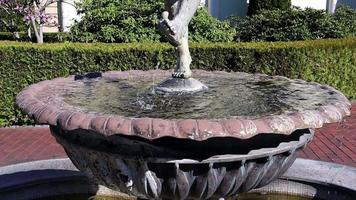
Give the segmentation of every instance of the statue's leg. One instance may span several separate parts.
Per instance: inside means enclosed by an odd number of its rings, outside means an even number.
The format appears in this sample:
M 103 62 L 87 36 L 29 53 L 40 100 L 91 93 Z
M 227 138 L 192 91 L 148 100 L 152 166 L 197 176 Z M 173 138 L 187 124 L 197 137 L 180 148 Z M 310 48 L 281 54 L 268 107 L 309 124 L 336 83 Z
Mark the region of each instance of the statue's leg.
M 172 76 L 176 78 L 190 78 L 192 73 L 190 69 L 190 65 L 192 61 L 189 50 L 188 39 L 188 25 L 195 13 L 200 4 L 200 0 L 166 0 L 165 5 L 167 10 L 163 14 L 163 19 L 160 25 L 160 29 L 165 35 L 170 43 L 177 47 L 177 49 L 179 56 L 176 68 Z
M 178 0 L 180 1 L 179 6 L 179 11 L 175 16 L 173 20 L 174 21 L 176 21 L 184 25 L 184 26 L 188 26 L 189 23 L 195 14 L 200 4 L 201 0 Z
M 190 70 L 190 65 L 192 61 L 190 54 L 188 42 L 188 30 L 187 28 L 186 35 L 186 36 L 182 38 L 181 43 L 177 48 L 178 54 L 179 54 L 178 58 L 177 65 L 172 75 L 172 77 L 177 78 L 190 78 L 192 75 L 191 68 Z
M 172 30 L 172 25 L 171 23 L 172 21 L 175 17 L 178 14 L 181 3 L 181 0 L 166 0 L 165 3 L 165 10 L 167 10 L 163 12 L 162 15 L 163 20 L 160 22 L 159 29 L 165 36 L 172 45 L 177 46 L 178 46 L 180 42 L 178 37 L 177 36 Z
M 165 35 L 168 40 L 172 45 L 177 46 L 181 44 L 181 40 L 185 35 L 188 30 L 188 25 L 194 15 L 200 4 L 200 0 L 165 0 L 166 11 L 162 15 L 163 19 L 160 24 L 160 29 Z

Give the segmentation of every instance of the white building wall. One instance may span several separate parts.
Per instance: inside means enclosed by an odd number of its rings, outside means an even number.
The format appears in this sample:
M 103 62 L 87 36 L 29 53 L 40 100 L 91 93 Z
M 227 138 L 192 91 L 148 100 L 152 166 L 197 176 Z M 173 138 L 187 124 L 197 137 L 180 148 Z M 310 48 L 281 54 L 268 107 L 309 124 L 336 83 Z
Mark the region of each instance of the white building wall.
M 76 0 L 63 0 L 62 5 L 62 14 L 63 20 L 62 18 L 63 26 L 63 31 L 67 32 L 68 30 L 69 32 L 70 28 L 73 24 L 75 19 L 79 20 L 80 18 L 81 17 L 77 15 L 77 11 L 74 5 Z
M 293 6 L 296 6 L 302 8 L 307 8 L 322 9 L 326 9 L 327 3 L 328 0 L 291 0 Z

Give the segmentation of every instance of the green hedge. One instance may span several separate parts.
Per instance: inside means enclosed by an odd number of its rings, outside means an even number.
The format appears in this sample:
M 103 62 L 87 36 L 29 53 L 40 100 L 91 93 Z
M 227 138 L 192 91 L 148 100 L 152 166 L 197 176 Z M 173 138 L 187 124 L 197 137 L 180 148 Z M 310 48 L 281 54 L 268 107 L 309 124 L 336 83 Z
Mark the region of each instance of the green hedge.
M 72 35 L 71 37 L 70 33 L 64 32 L 55 32 L 53 33 L 44 33 L 44 42 L 48 43 L 52 43 L 61 42 L 71 41 Z M 12 33 L 8 32 L 0 32 L 0 41 L 5 41 L 3 40 L 11 41 L 15 41 L 15 39 Z M 27 33 L 23 32 L 20 32 L 19 34 L 21 42 L 22 41 L 28 41 L 29 39 Z M 33 35 L 31 39 L 31 42 L 37 42 L 36 39 L 35 35 Z
M 173 48 L 166 44 L 88 44 L 74 43 L 46 44 L 40 45 L 27 43 L 7 42 L 0 42 L 0 125 L 18 125 L 32 123 L 14 106 L 14 99 L 17 93 L 26 86 L 39 81 L 72 74 L 96 71 L 140 69 L 146 70 L 155 68 L 157 66 L 162 69 L 173 68 L 176 59 Z M 259 72 L 274 75 L 282 75 L 293 78 L 299 78 L 331 85 L 339 89 L 351 98 L 356 98 L 356 38 L 333 40 L 321 40 L 297 42 L 253 43 L 227 43 L 193 44 L 191 48 L 193 59 L 192 67 L 209 70 L 217 70 Z

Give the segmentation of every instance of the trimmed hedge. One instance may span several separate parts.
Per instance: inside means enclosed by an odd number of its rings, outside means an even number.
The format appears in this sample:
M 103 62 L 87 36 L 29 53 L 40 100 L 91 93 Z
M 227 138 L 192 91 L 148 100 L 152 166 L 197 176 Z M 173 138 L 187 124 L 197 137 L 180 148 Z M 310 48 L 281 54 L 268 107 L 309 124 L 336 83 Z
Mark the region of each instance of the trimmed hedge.
M 71 37 L 70 33 L 64 32 L 54 32 L 52 33 L 44 33 L 44 42 L 49 43 L 53 43 L 62 42 L 71 41 L 72 35 Z M 11 32 L 0 32 L 0 41 L 4 41 L 5 40 L 10 41 L 14 41 L 16 40 Z M 27 33 L 23 32 L 20 32 L 19 34 L 21 42 L 22 41 L 29 41 L 29 39 Z M 31 39 L 31 42 L 37 42 L 36 39 L 35 35 L 33 35 Z
M 157 68 L 168 69 L 173 67 L 176 61 L 174 49 L 166 44 L 102 44 L 98 43 L 88 44 L 74 43 L 46 44 L 40 45 L 28 43 L 10 42 L 0 42 L 0 58 L 1 62 L 0 69 L 0 125 L 19 125 L 31 123 L 15 106 L 14 99 L 17 93 L 25 87 L 39 81 L 72 74 L 97 71 L 140 69 L 144 70 Z M 209 70 L 244 71 L 253 73 L 257 72 L 303 79 L 328 84 L 337 88 L 351 98 L 356 98 L 356 37 L 336 40 L 321 40 L 297 42 L 251 43 L 225 43 L 195 44 L 191 45 L 193 60 L 192 67 Z

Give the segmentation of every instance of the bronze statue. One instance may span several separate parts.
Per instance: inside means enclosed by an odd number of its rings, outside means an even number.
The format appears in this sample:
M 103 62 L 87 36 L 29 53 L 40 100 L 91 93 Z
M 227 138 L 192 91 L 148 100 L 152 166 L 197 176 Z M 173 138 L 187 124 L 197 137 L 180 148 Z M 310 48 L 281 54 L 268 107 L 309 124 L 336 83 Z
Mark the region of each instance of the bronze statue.
M 191 77 L 192 73 L 190 69 L 190 65 L 192 61 L 189 50 L 188 39 L 188 25 L 194 15 L 200 4 L 200 0 L 165 0 L 165 10 L 162 15 L 163 19 L 160 23 L 159 29 L 166 37 L 171 44 L 177 47 L 178 57 L 177 65 L 175 70 L 173 74 L 172 73 L 173 78 L 183 78 L 187 79 Z

